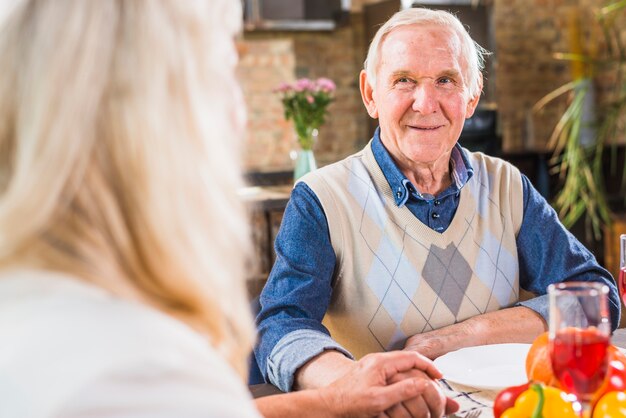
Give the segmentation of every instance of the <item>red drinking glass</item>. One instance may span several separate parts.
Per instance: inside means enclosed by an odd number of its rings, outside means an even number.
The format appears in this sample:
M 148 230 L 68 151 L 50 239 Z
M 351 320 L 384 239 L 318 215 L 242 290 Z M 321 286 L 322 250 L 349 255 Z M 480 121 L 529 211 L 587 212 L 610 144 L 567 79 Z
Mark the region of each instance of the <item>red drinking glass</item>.
M 582 406 L 582 413 L 589 410 L 589 403 L 594 393 L 603 383 L 607 373 L 608 361 L 607 349 L 610 342 L 610 326 L 608 302 L 609 287 L 600 283 L 586 282 L 569 282 L 548 286 L 550 305 L 549 329 L 551 361 L 554 372 L 563 390 L 575 395 Z

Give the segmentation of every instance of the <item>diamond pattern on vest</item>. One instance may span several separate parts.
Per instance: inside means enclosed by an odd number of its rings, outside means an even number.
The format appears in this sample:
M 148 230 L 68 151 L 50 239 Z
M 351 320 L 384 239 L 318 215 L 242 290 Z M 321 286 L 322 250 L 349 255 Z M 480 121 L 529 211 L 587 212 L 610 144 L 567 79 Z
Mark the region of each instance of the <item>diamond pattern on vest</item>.
M 401 255 L 400 249 L 396 247 L 388 235 L 383 235 L 380 240 L 378 247 L 375 253 L 376 257 L 383 262 L 385 266 L 390 273 L 395 276 L 394 272 L 396 271 Z
M 421 274 L 414 268 L 412 263 L 404 256 L 402 256 L 394 275 L 394 279 L 408 297 L 413 298 L 420 284 L 421 278 Z
M 380 206 L 379 202 L 384 202 L 383 198 L 377 194 L 376 190 L 364 166 L 359 164 L 356 164 L 351 167 L 354 170 L 348 180 L 348 190 L 358 204 L 364 211 L 363 215 L 372 220 L 379 229 L 384 228 L 388 215 L 385 210 L 384 203 Z
M 423 329 L 428 324 L 426 319 L 400 287 L 396 281 L 392 280 L 386 293 L 378 309 L 369 324 L 368 329 L 383 349 L 388 350 L 402 349 L 407 338 L 415 333 L 415 329 Z
M 515 280 L 518 269 L 518 265 L 517 258 L 512 255 L 507 249 L 503 247 L 502 242 L 494 236 L 489 231 L 485 231 L 480 247 L 480 252 L 476 260 L 474 271 L 479 278 L 491 291 L 491 296 L 496 298 L 498 303 L 502 306 L 509 304 L 512 299 L 516 300 L 518 296 L 518 292 Z
M 493 175 L 490 173 L 486 173 L 479 169 L 481 167 L 475 167 L 476 171 L 474 175 L 477 184 L 471 183 L 470 185 L 470 189 L 477 203 L 477 210 L 483 218 L 487 218 L 489 215 L 490 206 L 498 206 L 492 201 L 491 197 L 493 194 Z M 486 177 L 486 182 L 484 177 Z
M 456 317 L 472 275 L 470 266 L 465 259 L 459 252 L 455 244 L 451 242 L 446 248 L 442 248 L 432 245 L 422 272 L 424 279 L 435 291 L 440 297 L 440 299 Z
M 387 224 L 384 229 L 366 227 L 362 228 L 362 237 L 374 254 L 373 260 L 365 281 L 381 303 L 369 323 L 368 329 L 384 350 L 401 349 L 409 336 L 441 327 L 484 312 L 495 303 L 501 306 L 508 303 L 514 293 L 513 285 L 517 267 L 517 261 L 488 230 L 480 243 L 472 243 L 479 247 L 479 257 L 473 270 L 454 241 L 443 248 L 433 245 L 425 246 L 418 237 L 411 234 L 404 234 L 404 240 L 409 242 L 396 242 L 389 236 L 398 236 L 399 229 L 397 225 Z M 361 215 L 361 225 L 374 224 L 381 226 L 383 200 L 373 192 L 373 184 L 367 187 L 369 193 L 357 193 L 365 207 Z M 404 253 L 407 245 L 411 248 L 420 248 L 428 253 L 420 273 Z M 471 229 L 475 220 L 467 220 L 466 233 Z M 498 254 L 498 260 L 492 260 L 488 254 Z
M 379 258 L 375 258 L 372 262 L 370 269 L 365 279 L 366 282 L 379 301 L 383 300 L 386 293 L 392 280 L 391 276 Z
M 387 236 L 383 235 L 375 253 L 375 258 L 365 280 L 368 285 L 380 302 L 380 306 L 370 322 L 369 330 L 382 347 L 387 350 L 399 349 L 403 348 L 404 343 L 409 334 L 414 332 L 415 326 L 423 329 L 427 321 L 411 301 L 419 286 L 421 278 L 420 274 L 406 258 L 401 251 Z M 406 323 L 406 318 L 417 318 L 417 326 L 415 320 Z M 382 260 L 387 260 L 387 264 L 383 264 Z

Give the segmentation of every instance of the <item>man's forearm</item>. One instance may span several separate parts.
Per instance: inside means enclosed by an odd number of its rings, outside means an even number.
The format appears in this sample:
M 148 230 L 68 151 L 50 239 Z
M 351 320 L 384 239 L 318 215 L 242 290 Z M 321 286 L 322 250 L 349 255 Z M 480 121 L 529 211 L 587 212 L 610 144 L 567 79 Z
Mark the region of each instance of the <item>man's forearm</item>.
M 548 326 L 543 317 L 531 309 L 523 306 L 508 308 L 484 314 L 468 319 L 471 328 L 478 338 L 478 345 L 505 343 L 530 343 L 540 334 L 547 331 Z
M 327 350 L 313 358 L 297 370 L 294 381 L 294 390 L 311 389 L 326 386 L 349 372 L 355 366 L 355 362 L 336 350 Z
M 303 418 L 312 417 L 329 418 L 339 416 L 332 410 L 331 406 L 325 403 L 318 391 L 310 390 L 308 391 L 293 392 L 288 394 L 277 395 L 260 398 L 255 400 L 256 405 L 258 409 L 265 418 L 284 417 L 296 416 Z
M 464 347 L 500 343 L 530 343 L 541 333 L 547 330 L 547 325 L 544 318 L 528 307 L 518 306 L 475 316 L 465 321 L 442 328 L 438 330 L 416 335 L 408 339 L 404 349 L 417 351 L 426 356 L 433 359 L 447 353 Z

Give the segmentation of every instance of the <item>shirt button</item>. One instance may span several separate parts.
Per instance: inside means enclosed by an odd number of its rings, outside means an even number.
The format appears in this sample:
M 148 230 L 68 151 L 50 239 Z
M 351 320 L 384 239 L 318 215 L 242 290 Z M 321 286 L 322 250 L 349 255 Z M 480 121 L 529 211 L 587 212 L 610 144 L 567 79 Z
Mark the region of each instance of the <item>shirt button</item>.
M 441 202 L 440 201 L 440 200 L 435 200 L 434 203 L 434 205 L 438 206 L 438 204 L 439 206 Z
M 397 198 L 401 198 L 402 197 L 402 193 L 398 191 L 396 194 Z
M 432 217 L 433 219 L 437 219 L 441 216 L 437 213 L 435 212 L 433 214 L 432 212 Z

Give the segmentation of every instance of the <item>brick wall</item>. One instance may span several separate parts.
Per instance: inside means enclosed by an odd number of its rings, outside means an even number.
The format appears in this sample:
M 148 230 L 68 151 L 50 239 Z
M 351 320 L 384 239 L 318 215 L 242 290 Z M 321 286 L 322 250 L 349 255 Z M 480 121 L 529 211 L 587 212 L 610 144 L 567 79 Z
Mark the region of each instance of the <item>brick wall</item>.
M 292 128 L 284 119 L 283 110 L 280 102 L 272 91 L 281 81 L 289 81 L 294 78 L 295 58 L 292 39 L 285 37 L 271 40 L 257 39 L 248 39 L 239 42 L 240 56 L 240 62 L 238 68 L 238 77 L 243 88 L 248 114 L 248 125 L 245 152 L 245 164 L 249 169 L 278 168 L 289 166 L 289 152 L 292 147 Z

